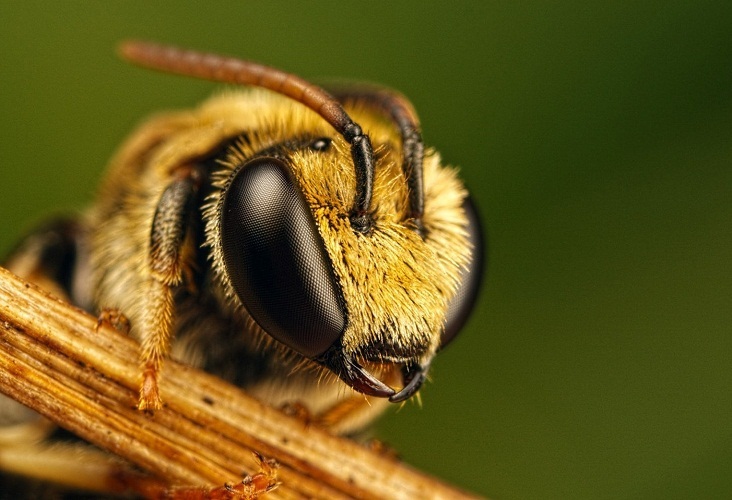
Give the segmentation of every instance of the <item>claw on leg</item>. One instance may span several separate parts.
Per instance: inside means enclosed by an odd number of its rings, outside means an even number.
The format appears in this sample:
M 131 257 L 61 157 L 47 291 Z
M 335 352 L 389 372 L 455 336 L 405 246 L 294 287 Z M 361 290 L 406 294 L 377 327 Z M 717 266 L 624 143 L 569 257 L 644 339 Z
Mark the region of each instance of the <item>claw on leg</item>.
M 162 409 L 163 406 L 159 391 L 158 380 L 158 368 L 153 361 L 146 363 L 143 370 L 142 381 L 138 405 L 138 409 L 142 411 L 157 410 Z
M 307 428 L 314 420 L 314 416 L 306 406 L 298 401 L 284 403 L 280 408 L 282 412 L 302 422 Z
M 205 488 L 195 488 L 187 487 L 171 489 L 160 493 L 159 498 L 182 500 L 254 500 L 276 488 L 279 484 L 277 470 L 279 466 L 275 460 L 266 458 L 254 451 L 255 458 L 259 465 L 260 471 L 253 475 L 249 475 L 237 483 L 229 483 L 213 489 Z
M 128 319 L 120 310 L 113 308 L 103 308 L 97 319 L 95 330 L 97 333 L 102 326 L 109 326 L 124 334 L 129 334 L 130 330 L 130 323 Z
M 277 476 L 278 463 L 273 459 L 266 460 L 260 453 L 254 452 L 255 457 L 260 467 L 260 472 L 253 475 L 248 475 L 241 482 L 234 484 L 228 484 L 209 491 L 209 498 L 214 499 L 222 499 L 253 500 L 266 493 L 275 489 L 279 484 Z

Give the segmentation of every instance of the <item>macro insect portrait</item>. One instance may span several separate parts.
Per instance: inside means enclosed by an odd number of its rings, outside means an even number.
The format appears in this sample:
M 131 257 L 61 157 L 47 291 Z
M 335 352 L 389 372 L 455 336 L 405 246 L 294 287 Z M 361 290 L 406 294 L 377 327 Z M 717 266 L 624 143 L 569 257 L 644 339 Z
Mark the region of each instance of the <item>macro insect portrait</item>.
M 436 150 L 423 147 L 418 116 L 409 101 L 396 91 L 372 85 L 318 87 L 295 76 L 253 62 L 141 42 L 121 44 L 121 57 L 148 68 L 234 85 L 192 110 L 161 114 L 144 123 L 121 147 L 109 166 L 94 203 L 79 216 L 50 221 L 22 239 L 3 263 L 11 271 L 98 317 L 100 325 L 113 324 L 141 343 L 138 410 L 152 414 L 166 405 L 166 392 L 159 387 L 169 357 L 233 383 L 260 401 L 274 407 L 299 405 L 310 421 L 340 435 L 357 435 L 390 405 L 415 397 L 423 386 L 434 356 L 457 336 L 474 305 L 482 274 L 483 237 L 477 212 L 455 169 L 444 164 Z M 17 442 L 4 437 L 4 447 L 24 446 L 31 434 L 34 440 L 52 443 L 57 434 L 50 424 L 7 397 L 0 401 L 0 433 L 19 435 Z M 57 467 L 73 478 L 75 465 L 89 445 L 72 441 Z M 51 476 L 41 464 L 30 475 L 43 482 Z

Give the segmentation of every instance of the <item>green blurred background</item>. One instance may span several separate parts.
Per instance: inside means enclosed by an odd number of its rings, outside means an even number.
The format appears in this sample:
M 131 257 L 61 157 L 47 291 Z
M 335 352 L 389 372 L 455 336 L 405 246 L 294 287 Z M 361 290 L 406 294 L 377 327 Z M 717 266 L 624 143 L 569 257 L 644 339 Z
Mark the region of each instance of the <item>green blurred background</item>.
M 82 208 L 91 198 L 110 154 L 136 123 L 155 110 L 193 106 L 217 86 L 132 68 L 114 58 L 114 44 L 122 38 L 141 37 L 256 59 L 311 78 L 340 77 L 385 83 L 409 95 L 422 116 L 426 141 L 440 150 L 447 161 L 459 165 L 478 202 L 490 234 L 490 267 L 479 309 L 461 338 L 434 363 L 433 382 L 423 390 L 423 408 L 410 404 L 382 420 L 378 433 L 409 462 L 473 492 L 501 499 L 560 498 L 718 498 L 732 495 L 732 307 L 732 5 L 719 1 L 637 1 L 567 2 L 212 2 L 202 8 L 198 2 L 1 2 L 0 10 L 0 90 L 0 251 L 5 252 L 22 231 L 54 210 Z

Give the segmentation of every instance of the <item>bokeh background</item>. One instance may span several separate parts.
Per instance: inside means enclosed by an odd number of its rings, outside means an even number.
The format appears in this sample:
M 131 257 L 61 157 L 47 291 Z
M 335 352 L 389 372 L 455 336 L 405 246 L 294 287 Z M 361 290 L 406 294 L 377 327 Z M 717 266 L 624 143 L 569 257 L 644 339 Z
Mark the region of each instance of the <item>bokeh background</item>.
M 4 2 L 0 3 L 0 249 L 3 253 L 33 223 L 60 209 L 80 209 L 90 200 L 110 155 L 135 124 L 155 110 L 190 107 L 215 90 L 216 85 L 138 70 L 115 59 L 114 46 L 120 38 L 139 37 L 242 56 L 280 67 L 309 78 L 341 77 L 385 83 L 409 95 L 422 117 L 425 139 L 461 170 L 479 205 L 490 236 L 490 266 L 479 308 L 465 332 L 434 364 L 432 382 L 423 391 L 423 408 L 410 404 L 382 419 L 377 432 L 412 464 L 478 494 L 501 499 L 559 498 L 722 498 L 732 494 L 732 3 L 706 0 L 565 2 L 211 2 Z

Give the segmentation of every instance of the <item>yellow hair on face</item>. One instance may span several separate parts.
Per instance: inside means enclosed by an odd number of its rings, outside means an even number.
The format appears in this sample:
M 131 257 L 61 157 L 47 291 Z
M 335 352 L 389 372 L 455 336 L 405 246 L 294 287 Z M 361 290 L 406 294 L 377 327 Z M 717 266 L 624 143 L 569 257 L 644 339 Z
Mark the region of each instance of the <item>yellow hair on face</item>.
M 352 230 L 349 218 L 355 191 L 355 171 L 348 144 L 318 116 L 298 103 L 259 92 L 242 92 L 221 97 L 207 105 L 218 109 L 225 101 L 230 114 L 237 109 L 246 110 L 246 119 L 234 118 L 251 123 L 251 129 L 241 131 L 247 137 L 231 149 L 219 172 L 214 175 L 214 190 L 206 207 L 207 237 L 226 295 L 236 302 L 236 296 L 224 270 L 220 238 L 216 228 L 223 192 L 232 172 L 262 150 L 299 137 L 334 137 L 328 151 L 313 151 L 308 148 L 288 151 L 287 162 L 311 210 L 342 292 L 348 316 L 348 325 L 342 337 L 343 350 L 355 356 L 369 355 L 371 361 L 395 361 L 402 352 L 412 352 L 414 359 L 429 362 L 439 345 L 448 305 L 457 290 L 460 269 L 468 263 L 470 251 L 466 229 L 467 221 L 462 205 L 467 194 L 454 169 L 442 166 L 436 152 L 427 151 L 424 162 L 425 213 L 423 218 L 425 237 L 416 232 L 405 219 L 408 203 L 408 191 L 401 165 L 400 139 L 392 125 L 362 109 L 348 110 L 370 136 L 375 149 L 376 163 L 372 203 L 373 229 L 366 235 Z M 264 98 L 269 102 L 267 106 L 256 105 Z M 369 345 L 381 347 L 366 352 Z

